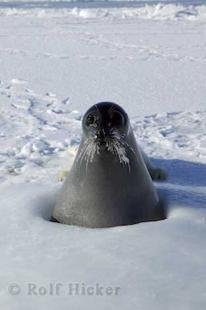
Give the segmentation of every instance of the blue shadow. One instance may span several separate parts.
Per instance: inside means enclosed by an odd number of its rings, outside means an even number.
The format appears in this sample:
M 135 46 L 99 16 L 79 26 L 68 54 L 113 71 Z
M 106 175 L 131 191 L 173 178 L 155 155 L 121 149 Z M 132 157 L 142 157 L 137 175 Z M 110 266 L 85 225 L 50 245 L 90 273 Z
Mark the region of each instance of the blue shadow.
M 156 183 L 158 189 L 166 199 L 169 205 L 172 203 L 193 207 L 197 207 L 206 208 L 206 165 L 199 163 L 186 161 L 182 160 L 178 160 L 152 159 L 152 161 L 156 167 L 161 167 L 166 171 L 168 175 L 168 179 L 164 182 L 160 183 Z

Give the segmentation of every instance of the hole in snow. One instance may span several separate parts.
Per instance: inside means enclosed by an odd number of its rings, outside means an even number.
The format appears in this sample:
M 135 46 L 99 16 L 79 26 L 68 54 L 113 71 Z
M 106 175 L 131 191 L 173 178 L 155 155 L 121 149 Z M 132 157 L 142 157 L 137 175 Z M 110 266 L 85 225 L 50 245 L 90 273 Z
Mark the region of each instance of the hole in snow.
M 37 200 L 36 204 L 38 207 L 35 211 L 39 217 L 40 217 L 47 221 L 50 221 L 52 216 L 53 210 L 56 202 L 57 192 L 56 190 L 53 190 L 43 194 L 39 197 L 38 198 L 38 202 Z

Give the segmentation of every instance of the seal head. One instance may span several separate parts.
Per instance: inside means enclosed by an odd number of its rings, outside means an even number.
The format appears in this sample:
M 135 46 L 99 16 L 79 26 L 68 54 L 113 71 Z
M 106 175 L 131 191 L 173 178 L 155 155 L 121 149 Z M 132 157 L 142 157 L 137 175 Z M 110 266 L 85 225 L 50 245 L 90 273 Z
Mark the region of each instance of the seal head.
M 123 109 L 119 105 L 106 102 L 105 103 L 97 104 L 90 108 L 84 116 L 82 124 L 84 133 L 87 135 L 94 135 L 100 141 L 104 142 L 105 138 L 109 136 L 114 136 L 115 132 L 119 132 L 122 135 L 127 135 L 128 131 L 129 124 L 129 120 L 127 115 Z
M 126 140 L 129 133 L 129 128 L 130 128 L 128 115 L 126 113 L 121 107 L 114 103 L 102 102 L 91 107 L 86 113 L 83 118 L 82 124 L 83 134 L 83 149 L 80 148 L 80 151 L 77 156 L 77 161 L 83 154 L 87 163 L 93 161 L 95 154 L 103 155 L 109 152 L 118 157 L 121 164 L 128 164 L 128 159 L 126 155 L 125 149 L 131 149 L 129 145 L 126 144 Z

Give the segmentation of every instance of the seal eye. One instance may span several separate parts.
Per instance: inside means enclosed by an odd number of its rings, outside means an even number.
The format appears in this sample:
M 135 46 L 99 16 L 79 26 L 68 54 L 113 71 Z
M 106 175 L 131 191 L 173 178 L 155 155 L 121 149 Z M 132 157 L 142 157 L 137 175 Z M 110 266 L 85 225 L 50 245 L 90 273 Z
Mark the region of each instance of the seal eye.
M 112 126 L 119 127 L 124 123 L 124 121 L 123 117 L 121 113 L 117 111 L 113 111 L 111 115 L 111 120 Z
M 94 115 L 90 114 L 90 116 L 89 114 L 86 120 L 86 125 L 89 126 L 97 127 L 97 117 Z

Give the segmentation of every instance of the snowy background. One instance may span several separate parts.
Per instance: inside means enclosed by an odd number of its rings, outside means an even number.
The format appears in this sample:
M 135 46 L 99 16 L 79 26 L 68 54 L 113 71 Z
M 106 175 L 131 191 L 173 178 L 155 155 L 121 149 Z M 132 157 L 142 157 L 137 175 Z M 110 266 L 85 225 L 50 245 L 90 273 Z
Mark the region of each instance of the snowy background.
M 163 1 L 159 3 L 152 1 L 106 1 L 93 2 L 43 1 L 0 1 L 0 183 L 1 214 L 0 225 L 0 264 L 1 268 L 0 291 L 0 305 L 3 310 L 64 309 L 151 309 L 204 310 L 206 306 L 206 154 L 206 5 L 205 1 Z M 128 113 L 138 142 L 157 165 L 165 168 L 169 176 L 167 182 L 155 184 L 167 199 L 169 206 L 169 217 L 166 221 L 105 229 L 87 229 L 67 226 L 49 222 L 56 195 L 62 183 L 58 181 L 59 172 L 70 169 L 81 137 L 81 117 L 88 107 L 102 100 L 114 101 L 124 107 Z M 68 286 L 71 282 L 87 286 L 121 287 L 117 295 L 87 295 L 72 296 L 68 294 Z M 48 286 L 57 283 L 61 284 L 60 295 L 50 292 Z M 36 284 L 37 294 L 28 295 L 28 283 Z

